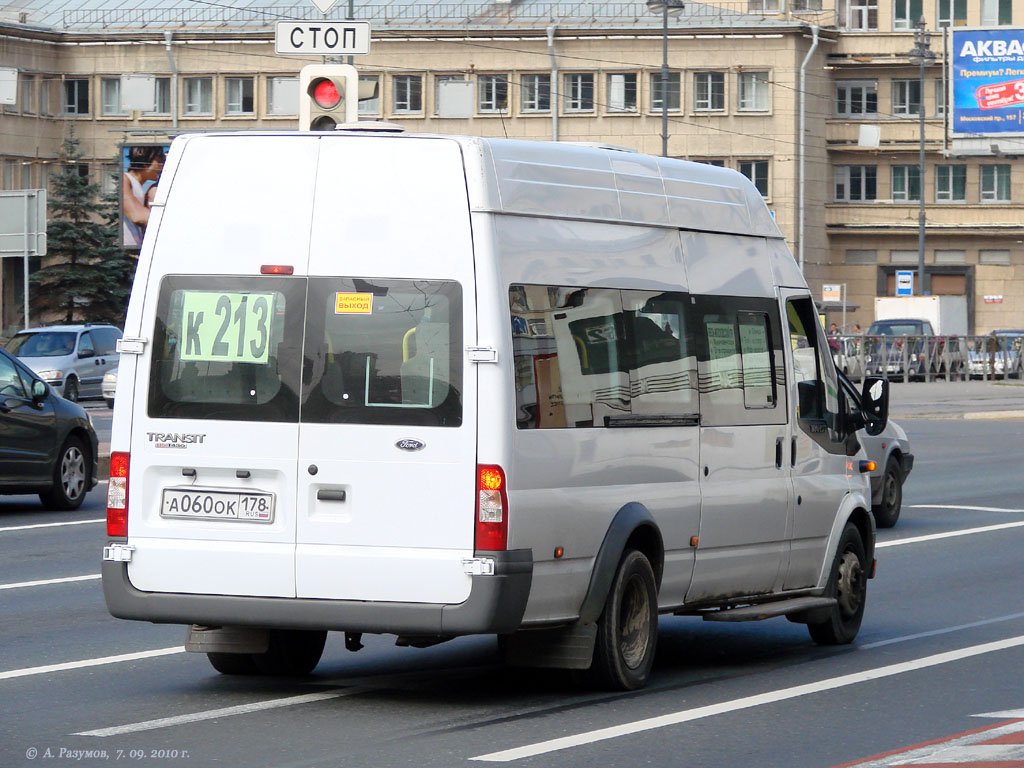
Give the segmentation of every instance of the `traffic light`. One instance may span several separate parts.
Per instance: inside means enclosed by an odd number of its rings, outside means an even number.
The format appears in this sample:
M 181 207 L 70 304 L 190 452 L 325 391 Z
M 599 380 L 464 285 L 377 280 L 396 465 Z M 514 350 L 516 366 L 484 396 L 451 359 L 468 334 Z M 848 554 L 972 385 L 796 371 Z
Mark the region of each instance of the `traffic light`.
M 358 98 L 359 84 L 357 71 L 352 65 L 331 64 L 327 65 L 307 65 L 300 71 L 300 103 L 299 130 L 332 131 L 337 125 L 348 122 L 355 122 L 358 118 Z

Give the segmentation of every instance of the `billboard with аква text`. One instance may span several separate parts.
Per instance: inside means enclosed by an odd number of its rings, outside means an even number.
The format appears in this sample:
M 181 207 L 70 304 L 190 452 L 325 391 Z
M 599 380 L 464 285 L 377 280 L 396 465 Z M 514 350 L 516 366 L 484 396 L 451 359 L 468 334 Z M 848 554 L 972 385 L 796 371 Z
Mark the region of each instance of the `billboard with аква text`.
M 952 93 L 952 134 L 957 135 L 1024 135 L 1024 29 L 1000 27 L 981 29 L 956 29 L 952 30 L 951 65 Z

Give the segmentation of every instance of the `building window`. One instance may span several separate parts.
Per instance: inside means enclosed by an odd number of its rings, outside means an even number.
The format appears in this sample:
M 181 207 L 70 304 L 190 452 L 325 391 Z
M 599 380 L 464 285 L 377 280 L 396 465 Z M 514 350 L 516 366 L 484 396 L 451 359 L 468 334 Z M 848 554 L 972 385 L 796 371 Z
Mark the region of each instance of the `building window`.
M 966 251 L 962 250 L 954 250 L 936 249 L 934 256 L 934 264 L 966 264 Z
M 938 28 L 953 26 L 962 26 L 966 25 L 967 11 L 966 12 L 967 0 L 938 0 Z
M 738 75 L 738 110 L 743 111 L 767 111 L 770 107 L 770 90 L 767 72 L 743 72 Z
M 422 113 L 422 77 L 415 75 L 395 75 L 393 79 L 393 112 L 398 114 Z
M 267 115 L 294 115 L 298 113 L 299 101 L 299 85 L 298 78 L 292 77 L 272 77 L 267 80 Z
M 623 74 L 609 74 L 607 78 L 607 106 L 609 112 L 635 112 L 637 108 L 637 75 L 633 73 L 625 73 Z
M 919 254 L 917 250 L 890 250 L 890 263 L 898 265 L 917 265 Z
M 748 178 L 754 185 L 763 197 L 769 197 L 768 184 L 768 160 L 750 160 L 748 161 L 739 161 L 738 166 L 739 172 Z
M 877 87 L 875 81 L 841 81 L 836 84 L 836 114 L 840 116 L 871 115 L 877 115 Z
M 43 115 L 52 115 L 51 100 L 51 90 L 53 86 L 53 80 L 41 78 L 39 93 L 39 113 Z
M 724 86 L 725 82 L 724 72 L 696 72 L 694 76 L 694 111 L 717 111 L 724 110 L 725 104 Z
M 170 106 L 171 100 L 171 79 L 168 77 L 156 77 L 154 83 L 154 108 L 151 110 L 146 110 L 142 114 L 146 116 L 154 116 L 169 115 L 171 110 Z
M 981 165 L 981 185 L 980 198 L 982 202 L 1010 202 L 1010 181 L 1011 167 L 1008 163 L 999 165 Z
M 89 115 L 89 79 L 69 79 L 64 81 L 62 111 L 63 115 Z
M 122 176 L 116 164 L 104 164 L 101 168 L 101 193 L 105 195 L 117 194 L 121 183 Z
M 24 113 L 35 113 L 34 107 L 33 92 L 35 81 L 35 76 L 19 73 L 20 83 L 20 91 L 21 111 Z
M 508 75 L 478 75 L 478 111 L 482 113 L 508 113 Z
M 254 83 L 252 77 L 227 77 L 225 81 L 225 115 L 250 115 L 254 113 Z
M 443 117 L 453 117 L 450 101 L 450 90 L 444 87 L 446 83 L 458 82 L 463 83 L 467 81 L 464 74 L 441 74 L 434 77 L 434 97 L 433 104 L 434 114 Z M 472 97 L 470 94 L 470 102 L 461 109 L 457 110 L 461 117 L 471 117 L 473 107 L 472 102 Z
M 369 115 L 379 115 L 381 110 L 380 93 L 380 79 L 378 75 L 367 75 L 359 74 L 359 81 L 360 87 L 365 86 L 366 90 L 371 90 L 376 94 L 371 98 L 363 99 L 359 100 L 358 109 L 358 114 Z
M 837 0 L 837 15 L 841 25 L 844 21 L 847 29 L 851 31 L 872 31 L 878 29 L 878 0 Z
M 877 251 L 865 249 L 847 249 L 845 252 L 845 263 L 853 265 L 872 265 L 877 263 Z
M 748 12 L 753 13 L 764 12 L 777 13 L 781 11 L 781 6 L 782 0 L 748 0 Z
M 32 163 L 30 162 L 26 161 L 21 163 L 21 189 L 31 189 L 32 187 L 31 180 L 32 182 Z
M 945 82 L 941 79 L 935 79 L 935 90 L 936 116 L 940 117 L 945 115 L 945 109 L 946 93 Z
M 999 26 L 1012 24 L 1012 0 L 981 0 L 981 22 L 982 26 Z
M 725 168 L 725 160 L 716 158 L 700 158 L 692 157 L 691 160 L 698 163 L 705 164 L 716 167 Z
M 834 170 L 835 188 L 834 200 L 842 202 L 872 201 L 876 199 L 876 181 L 877 167 L 873 165 L 847 165 L 845 166 L 836 166 Z
M 680 72 L 669 72 L 667 80 L 667 98 L 669 111 L 679 111 L 681 103 L 681 83 Z M 651 111 L 662 112 L 662 74 L 658 72 L 651 75 Z
M 1009 266 L 1011 262 L 1009 250 L 996 250 L 979 250 L 979 263 L 989 265 Z
M 966 165 L 936 165 L 936 190 L 935 197 L 936 201 L 961 202 L 966 201 Z
M 551 108 L 551 79 L 549 74 L 528 74 L 521 77 L 521 108 L 523 112 L 548 112 Z
M 922 0 L 894 0 L 894 6 L 893 29 L 900 30 L 913 29 L 923 14 Z
M 115 116 L 128 114 L 121 106 L 120 93 L 120 78 L 103 78 L 101 81 L 101 113 L 105 116 Z
M 209 77 L 189 77 L 184 79 L 184 114 L 193 116 L 212 115 L 213 80 Z
M 566 112 L 581 112 L 594 111 L 594 75 L 585 73 L 565 74 L 565 81 L 564 108 Z
M 902 116 L 919 115 L 921 110 L 921 83 L 919 79 L 910 79 L 906 80 L 893 80 L 892 95 L 892 112 L 894 116 Z
M 892 169 L 892 200 L 897 201 L 920 201 L 921 190 L 920 179 L 920 169 L 918 165 L 894 165 Z

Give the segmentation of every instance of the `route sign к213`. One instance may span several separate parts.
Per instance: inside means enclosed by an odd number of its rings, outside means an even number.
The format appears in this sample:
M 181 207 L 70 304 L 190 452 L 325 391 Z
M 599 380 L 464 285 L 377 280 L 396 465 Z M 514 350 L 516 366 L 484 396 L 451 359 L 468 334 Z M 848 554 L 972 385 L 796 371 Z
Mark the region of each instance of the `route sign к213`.
M 952 83 L 952 132 L 957 135 L 1014 134 L 1024 135 L 1024 29 L 1002 27 L 995 29 L 954 29 L 952 33 L 951 79 Z
M 276 23 L 275 38 L 275 53 L 282 55 L 359 55 L 369 54 L 370 42 L 370 26 L 368 22 L 354 21 L 326 21 L 318 22 L 296 21 L 280 21 Z

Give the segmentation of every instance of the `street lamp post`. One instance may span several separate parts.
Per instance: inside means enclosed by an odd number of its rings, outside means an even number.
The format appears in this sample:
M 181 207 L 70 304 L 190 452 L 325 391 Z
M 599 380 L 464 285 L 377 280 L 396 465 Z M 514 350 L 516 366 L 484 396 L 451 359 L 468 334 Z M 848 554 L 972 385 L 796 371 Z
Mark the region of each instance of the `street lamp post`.
M 662 156 L 668 157 L 668 79 L 669 75 L 668 62 L 668 20 L 670 13 L 677 17 L 684 7 L 684 0 L 647 0 L 646 4 L 649 10 L 655 13 L 661 13 L 663 18 L 663 58 L 661 72 L 660 93 L 662 110 Z
M 915 47 L 909 54 L 910 61 L 919 63 L 919 128 L 919 197 L 918 240 L 917 295 L 924 295 L 925 255 L 925 231 L 926 227 L 925 206 L 925 111 L 924 104 L 925 82 L 925 65 L 936 57 L 930 49 L 930 40 L 931 34 L 925 27 L 925 21 L 922 16 L 915 27 L 914 39 Z

